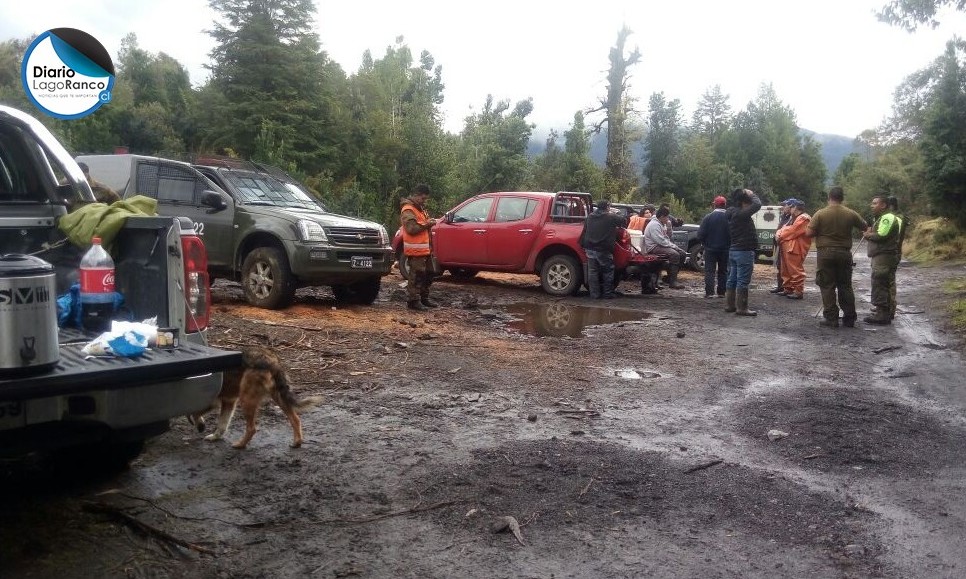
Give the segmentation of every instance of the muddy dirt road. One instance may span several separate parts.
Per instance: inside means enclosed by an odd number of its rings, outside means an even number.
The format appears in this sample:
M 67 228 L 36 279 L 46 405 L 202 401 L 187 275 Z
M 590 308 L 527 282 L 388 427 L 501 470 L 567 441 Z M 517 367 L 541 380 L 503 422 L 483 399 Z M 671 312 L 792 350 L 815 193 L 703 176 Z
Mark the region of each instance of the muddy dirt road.
M 966 371 L 956 337 L 944 332 L 938 280 L 966 270 L 900 268 L 900 314 L 895 326 L 829 330 L 817 326 L 820 297 L 810 280 L 804 302 L 770 296 L 773 269 L 758 265 L 752 299 L 757 319 L 724 314 L 722 300 L 705 298 L 697 274 L 683 276 L 688 289 L 595 303 L 583 296 L 559 301 L 540 293 L 536 278 L 488 274 L 461 283 L 445 277 L 433 287 L 444 307 L 424 315 L 409 316 L 398 276 L 387 277 L 375 306 L 339 309 L 326 291 L 301 290 L 296 305 L 278 313 L 246 307 L 236 285 L 217 286 L 212 342 L 228 348 L 268 342 L 285 358 L 299 395 L 322 394 L 325 402 L 303 415 L 306 443 L 300 450 L 287 448 L 292 434 L 281 412 L 266 405 L 258 433 L 246 451 L 232 450 L 228 441 L 208 442 L 180 420 L 124 473 L 81 483 L 7 472 L 0 501 L 0 576 L 5 577 L 825 577 L 961 577 L 966 575 Z M 91 503 L 107 505 L 196 549 L 179 547 L 89 507 Z M 855 277 L 861 313 L 868 310 L 868 268 L 863 261 Z M 242 421 L 234 421 L 228 439 L 240 436 Z M 507 529 L 507 516 L 519 525 L 519 538 Z

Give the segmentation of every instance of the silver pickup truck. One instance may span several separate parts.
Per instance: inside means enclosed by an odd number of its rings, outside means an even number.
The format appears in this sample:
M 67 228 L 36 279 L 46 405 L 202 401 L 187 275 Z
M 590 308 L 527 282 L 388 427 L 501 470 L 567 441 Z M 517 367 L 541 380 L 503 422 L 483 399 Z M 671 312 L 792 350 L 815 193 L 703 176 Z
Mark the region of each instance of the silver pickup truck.
M 24 357 L 20 341 L 35 340 L 11 335 L 18 326 L 13 309 L 0 307 L 0 369 L 0 457 L 21 456 L 39 451 L 64 451 L 98 461 L 125 462 L 139 453 L 146 439 L 166 431 L 169 419 L 205 409 L 221 389 L 221 371 L 240 365 L 240 354 L 204 346 L 210 303 L 204 244 L 194 233 L 191 223 L 175 217 L 128 217 L 114 242 L 116 290 L 124 296 L 126 310 L 133 321 L 157 317 L 158 326 L 177 328 L 181 338 L 179 347 L 164 350 L 150 349 L 138 358 L 86 358 L 80 348 L 95 336 L 76 328 L 56 330 L 53 361 L 40 371 L 30 368 L 31 356 Z M 56 278 L 56 296 L 64 293 L 77 278 L 82 250 L 67 242 L 56 224 L 73 208 L 94 201 L 92 191 L 78 165 L 56 139 L 39 121 L 16 109 L 0 106 L 0 253 L 6 257 L 29 255 L 51 264 Z M 19 329 L 24 335 L 42 331 L 36 328 Z M 7 284 L 16 281 L 7 276 L 0 279 Z M 44 300 L 55 298 L 42 293 Z

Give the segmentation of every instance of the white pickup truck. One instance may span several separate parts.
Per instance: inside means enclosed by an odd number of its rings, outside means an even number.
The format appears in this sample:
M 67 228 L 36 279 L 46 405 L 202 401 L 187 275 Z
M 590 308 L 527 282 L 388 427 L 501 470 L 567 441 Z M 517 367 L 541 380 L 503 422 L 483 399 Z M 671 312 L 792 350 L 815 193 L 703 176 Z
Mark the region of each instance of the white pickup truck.
M 205 249 L 189 223 L 173 217 L 128 217 L 115 242 L 116 287 L 135 321 L 157 316 L 158 326 L 178 328 L 182 339 L 178 348 L 165 350 L 151 349 L 137 358 L 86 359 L 80 348 L 94 336 L 75 328 L 58 331 L 56 364 L 41 372 L 11 374 L 0 367 L 0 457 L 21 456 L 39 451 L 63 451 L 99 462 L 122 463 L 139 454 L 145 440 L 167 430 L 169 419 L 207 408 L 221 387 L 221 371 L 240 365 L 240 354 L 204 346 L 210 304 Z M 82 250 L 66 242 L 56 223 L 73 207 L 94 201 L 92 191 L 78 165 L 56 139 L 38 120 L 16 109 L 0 106 L 0 254 L 32 255 L 54 265 L 58 296 L 75 281 Z M 11 336 L 0 336 L 10 346 Z

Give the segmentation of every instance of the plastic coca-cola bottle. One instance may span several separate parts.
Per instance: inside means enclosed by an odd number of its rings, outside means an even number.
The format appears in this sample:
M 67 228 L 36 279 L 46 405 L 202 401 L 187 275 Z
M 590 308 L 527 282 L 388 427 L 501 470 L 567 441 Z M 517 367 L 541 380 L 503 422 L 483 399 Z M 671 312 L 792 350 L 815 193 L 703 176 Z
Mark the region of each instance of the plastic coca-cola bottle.
M 109 254 L 101 245 L 101 238 L 93 237 L 92 246 L 83 257 L 80 263 L 80 289 L 81 319 L 83 327 L 87 330 L 93 332 L 102 332 L 110 329 L 113 312 L 115 285 L 115 268 L 113 260 Z

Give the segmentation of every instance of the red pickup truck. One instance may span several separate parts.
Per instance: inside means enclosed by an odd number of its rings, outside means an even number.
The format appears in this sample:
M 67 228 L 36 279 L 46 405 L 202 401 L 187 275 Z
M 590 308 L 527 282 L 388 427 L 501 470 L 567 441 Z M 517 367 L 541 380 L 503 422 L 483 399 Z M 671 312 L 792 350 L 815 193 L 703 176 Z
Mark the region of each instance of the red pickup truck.
M 442 267 L 456 277 L 471 277 L 480 271 L 531 273 L 539 275 L 543 289 L 551 295 L 563 296 L 576 294 L 584 281 L 587 257 L 578 242 L 584 222 L 592 207 L 591 194 L 576 192 L 495 192 L 477 195 L 463 202 L 447 213 L 432 230 L 433 251 Z M 629 265 L 656 272 L 662 262 L 654 256 L 642 255 L 631 247 L 629 235 L 623 230 L 615 247 L 615 283 L 624 278 Z M 403 276 L 408 278 L 408 270 L 402 248 L 401 230 L 395 234 L 393 244 Z

